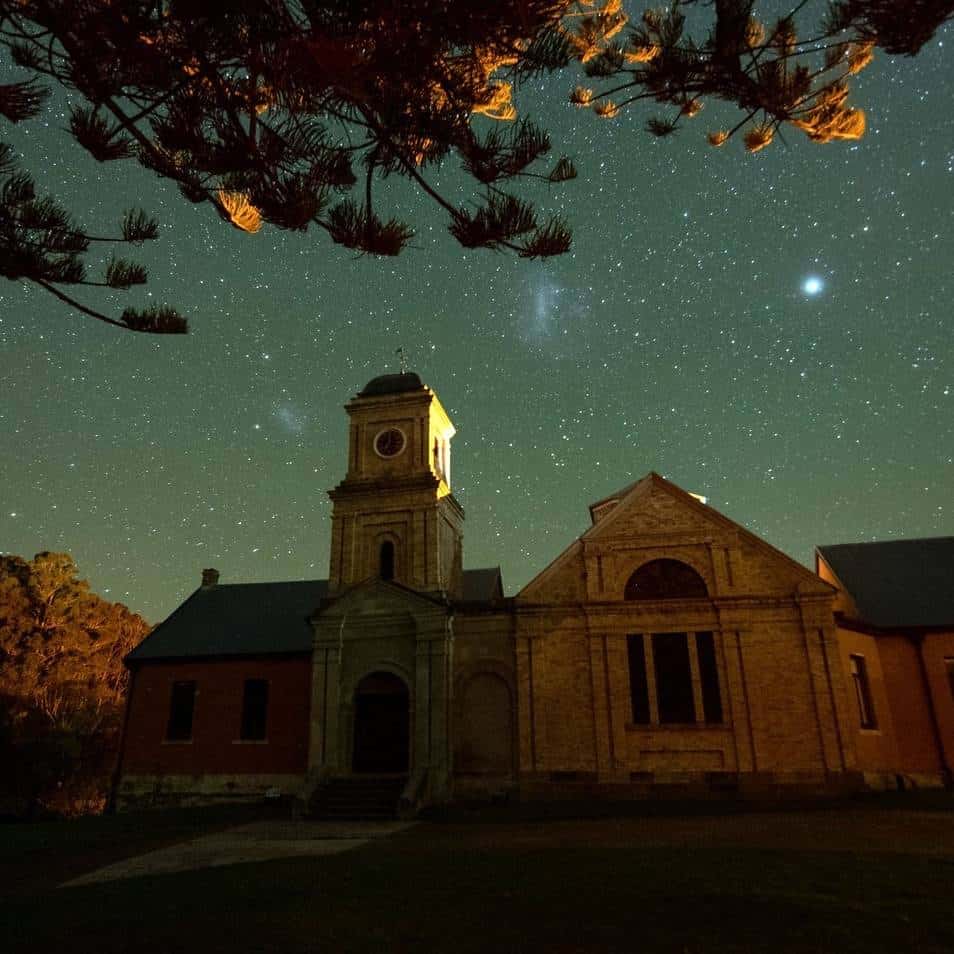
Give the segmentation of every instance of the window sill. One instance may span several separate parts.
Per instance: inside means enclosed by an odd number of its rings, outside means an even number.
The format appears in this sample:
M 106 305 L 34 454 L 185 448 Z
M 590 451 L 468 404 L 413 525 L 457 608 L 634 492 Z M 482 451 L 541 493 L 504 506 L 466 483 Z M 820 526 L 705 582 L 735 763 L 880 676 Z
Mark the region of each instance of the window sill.
M 626 732 L 649 731 L 657 732 L 674 731 L 725 731 L 731 728 L 728 723 L 682 723 L 626 723 L 625 728 Z
M 882 735 L 880 728 L 871 726 L 859 726 L 859 732 L 864 735 Z
M 231 745 L 267 745 L 269 741 L 268 739 L 255 740 L 247 739 L 238 739 L 232 741 Z
M 180 740 L 174 739 L 163 739 L 161 745 L 193 745 L 193 739 L 189 739 L 184 739 Z

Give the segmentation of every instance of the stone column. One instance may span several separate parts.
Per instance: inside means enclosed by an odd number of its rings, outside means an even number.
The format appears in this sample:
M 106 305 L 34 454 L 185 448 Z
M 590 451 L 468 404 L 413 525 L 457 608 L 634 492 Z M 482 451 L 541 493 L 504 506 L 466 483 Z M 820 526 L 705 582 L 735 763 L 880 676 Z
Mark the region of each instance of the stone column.
M 428 799 L 439 803 L 448 797 L 450 788 L 450 722 L 452 658 L 453 646 L 451 618 L 442 608 L 440 613 L 419 620 L 415 656 L 415 719 L 412 773 L 425 768 L 428 773 Z
M 341 652 L 337 621 L 331 626 L 316 624 L 316 637 L 313 652 L 313 670 L 308 769 L 309 779 L 317 780 L 341 770 L 341 748 L 339 734 Z
M 758 764 L 750 708 L 748 688 L 748 677 L 745 666 L 744 650 L 745 630 L 737 627 L 733 620 L 722 620 L 721 639 L 723 648 L 726 680 L 726 699 L 730 712 L 736 754 L 737 770 L 742 773 L 758 771 Z

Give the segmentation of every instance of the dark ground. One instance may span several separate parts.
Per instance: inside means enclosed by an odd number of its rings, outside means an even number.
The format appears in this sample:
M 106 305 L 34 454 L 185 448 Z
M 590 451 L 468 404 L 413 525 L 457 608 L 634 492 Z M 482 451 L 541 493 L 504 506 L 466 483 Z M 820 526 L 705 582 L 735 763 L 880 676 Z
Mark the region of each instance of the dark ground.
M 428 822 L 345 854 L 242 865 L 62 889 L 56 885 L 103 864 L 249 820 L 248 811 L 167 813 L 0 827 L 0 952 L 360 951 L 389 952 L 605 951 L 690 953 L 731 951 L 954 952 L 954 798 L 941 795 L 872 800 L 811 811 L 727 812 L 708 816 L 697 808 L 619 818 L 457 821 Z

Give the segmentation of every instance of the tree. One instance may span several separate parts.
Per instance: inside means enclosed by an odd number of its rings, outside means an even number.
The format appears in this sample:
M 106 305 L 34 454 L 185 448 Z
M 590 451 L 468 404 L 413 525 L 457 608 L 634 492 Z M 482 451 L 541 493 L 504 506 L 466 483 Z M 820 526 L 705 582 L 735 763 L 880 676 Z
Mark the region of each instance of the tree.
M 155 306 L 145 309 L 126 308 L 118 320 L 80 303 L 65 287 L 93 286 L 124 290 L 147 281 L 147 272 L 141 265 L 113 258 L 107 267 L 103 280 L 89 280 L 82 257 L 92 243 L 127 244 L 137 245 L 157 237 L 159 227 L 140 210 L 130 210 L 124 218 L 119 235 L 110 238 L 92 236 L 77 225 L 66 211 L 51 198 L 37 198 L 34 179 L 19 169 L 7 144 L 0 142 L 0 273 L 9 279 L 31 281 L 80 312 L 110 324 L 133 331 L 157 333 L 185 333 L 187 321 L 173 309 L 166 306 Z M 15 121 L 21 121 L 39 112 L 47 91 L 26 82 L 0 86 L 0 115 Z
M 10 555 L 0 557 L 0 742 L 6 750 L 4 759 L 15 771 L 3 773 L 13 787 L 7 793 L 30 804 L 71 813 L 103 805 L 115 756 L 128 678 L 122 658 L 149 633 L 148 623 L 121 604 L 111 603 L 90 592 L 88 582 L 78 578 L 76 567 L 70 555 L 43 552 L 29 561 Z
M 718 147 L 740 133 L 750 153 L 766 148 L 783 125 L 801 129 L 816 143 L 861 136 L 865 114 L 847 104 L 849 78 L 870 62 L 876 48 L 913 56 L 954 11 L 954 0 L 836 0 L 819 27 L 800 40 L 795 23 L 807 0 L 771 25 L 756 20 L 753 0 L 676 0 L 631 22 L 620 0 L 463 0 L 368 0 L 348 4 L 322 0 L 0 0 L 0 42 L 33 78 L 6 90 L 25 105 L 3 113 L 15 122 L 38 108 L 36 81 L 45 77 L 80 95 L 89 104 L 72 109 L 71 135 L 100 162 L 133 159 L 178 185 L 186 201 L 211 204 L 222 218 L 244 232 L 257 233 L 263 222 L 294 231 L 315 227 L 358 254 L 399 255 L 414 234 L 410 224 L 381 212 L 380 189 L 393 176 L 404 177 L 447 212 L 449 231 L 461 245 L 538 258 L 561 254 L 570 247 L 570 229 L 559 217 L 540 222 L 532 203 L 513 189 L 531 178 L 554 186 L 577 176 L 567 156 L 543 166 L 552 148 L 549 135 L 526 118 L 516 121 L 513 88 L 541 72 L 580 67 L 597 88 L 579 85 L 569 99 L 606 120 L 643 99 L 670 107 L 670 114 L 648 119 L 649 132 L 668 137 L 711 98 L 738 105 L 742 118 L 732 130 L 710 130 L 709 141 Z M 75 274 L 75 252 L 62 273 L 55 247 L 26 269 L 6 268 L 4 274 L 53 286 Z M 474 187 L 468 204 L 442 194 L 434 184 L 433 171 L 453 155 Z M 137 330 L 184 330 L 178 315 L 156 313 L 119 322 Z M 140 269 L 122 263 L 105 282 L 121 288 L 145 277 Z M 43 242 L 13 232 L 6 259 Z M 0 221 L 19 221 L 0 198 Z M 687 12 L 702 26 L 688 30 Z M 126 240 L 142 240 L 135 228 Z

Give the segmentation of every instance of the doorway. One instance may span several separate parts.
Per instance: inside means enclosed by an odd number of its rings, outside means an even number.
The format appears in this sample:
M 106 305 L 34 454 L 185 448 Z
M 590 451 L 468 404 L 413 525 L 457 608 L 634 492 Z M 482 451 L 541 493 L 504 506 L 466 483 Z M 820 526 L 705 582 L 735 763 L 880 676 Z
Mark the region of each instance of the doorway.
M 396 675 L 386 672 L 374 672 L 363 678 L 356 688 L 354 700 L 354 722 L 353 771 L 357 773 L 375 773 L 380 774 L 407 773 L 409 765 L 409 695 L 405 682 Z

